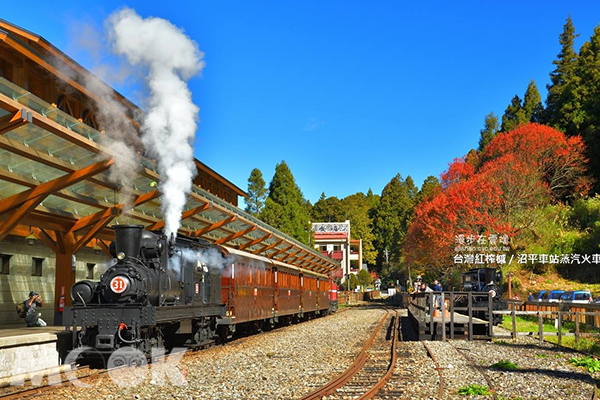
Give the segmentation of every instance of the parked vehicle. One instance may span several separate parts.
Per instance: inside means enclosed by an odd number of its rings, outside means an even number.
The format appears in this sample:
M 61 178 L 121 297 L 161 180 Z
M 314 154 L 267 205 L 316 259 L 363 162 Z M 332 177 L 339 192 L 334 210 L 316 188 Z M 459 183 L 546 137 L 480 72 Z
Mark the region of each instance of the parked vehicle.
M 536 297 L 537 299 L 537 301 L 548 301 L 548 297 L 549 293 L 547 290 L 543 290 L 539 292 Z
M 560 300 L 560 296 L 566 291 L 562 290 L 554 290 L 549 292 L 548 299 L 547 301 L 550 302 L 559 302 Z
M 588 291 L 569 291 L 563 293 L 560 297 L 560 301 L 565 302 L 588 304 L 592 302 L 593 300 L 591 293 Z

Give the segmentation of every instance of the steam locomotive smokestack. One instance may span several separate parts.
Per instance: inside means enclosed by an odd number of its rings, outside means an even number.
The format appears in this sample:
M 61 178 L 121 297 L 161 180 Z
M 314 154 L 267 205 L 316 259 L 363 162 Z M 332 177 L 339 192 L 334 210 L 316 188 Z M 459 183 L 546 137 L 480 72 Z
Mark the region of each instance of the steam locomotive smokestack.
M 142 235 L 143 227 L 139 225 L 117 225 L 113 227 L 115 234 L 115 242 L 117 254 L 124 253 L 126 257 L 138 257 L 140 252 Z

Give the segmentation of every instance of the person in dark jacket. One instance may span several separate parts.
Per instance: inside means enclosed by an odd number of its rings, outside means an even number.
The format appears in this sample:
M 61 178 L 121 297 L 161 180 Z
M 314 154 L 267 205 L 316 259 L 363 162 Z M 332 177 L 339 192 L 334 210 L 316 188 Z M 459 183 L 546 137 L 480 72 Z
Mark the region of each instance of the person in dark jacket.
M 37 292 L 31 291 L 28 299 L 24 301 L 25 313 L 25 319 L 28 327 L 43 327 L 48 325 L 41 317 L 41 313 L 37 313 L 37 307 L 43 307 L 43 301 L 41 297 Z

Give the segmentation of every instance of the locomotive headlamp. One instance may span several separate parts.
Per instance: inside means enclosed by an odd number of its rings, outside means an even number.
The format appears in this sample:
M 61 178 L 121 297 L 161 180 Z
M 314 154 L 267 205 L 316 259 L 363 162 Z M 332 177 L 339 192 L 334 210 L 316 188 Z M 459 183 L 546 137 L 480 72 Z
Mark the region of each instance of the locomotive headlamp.
M 117 255 L 118 260 L 123 260 L 125 257 L 125 253 L 121 252 L 120 251 Z

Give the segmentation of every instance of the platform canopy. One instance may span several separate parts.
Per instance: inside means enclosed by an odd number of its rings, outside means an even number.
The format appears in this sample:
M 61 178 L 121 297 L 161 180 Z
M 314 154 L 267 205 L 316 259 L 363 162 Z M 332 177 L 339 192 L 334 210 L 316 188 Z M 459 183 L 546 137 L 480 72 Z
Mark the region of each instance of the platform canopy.
M 0 78 L 0 241 L 11 233 L 23 236 L 33 234 L 55 250 L 59 248 L 67 235 L 71 238 L 73 254 L 83 246 L 92 244 L 107 251 L 107 242 L 113 238 L 111 224 L 140 224 L 151 230 L 158 230 L 164 227 L 160 204 L 160 194 L 157 188 L 161 179 L 152 160 L 142 157 L 142 164 L 132 189 L 135 196 L 132 210 L 126 210 L 117 202 L 119 187 L 108 180 L 108 171 L 113 162 L 111 150 L 100 145 L 98 140 L 103 134 L 4 78 Z M 322 273 L 327 273 L 340 267 L 337 263 L 194 184 L 182 217 L 181 234 L 206 240 Z

